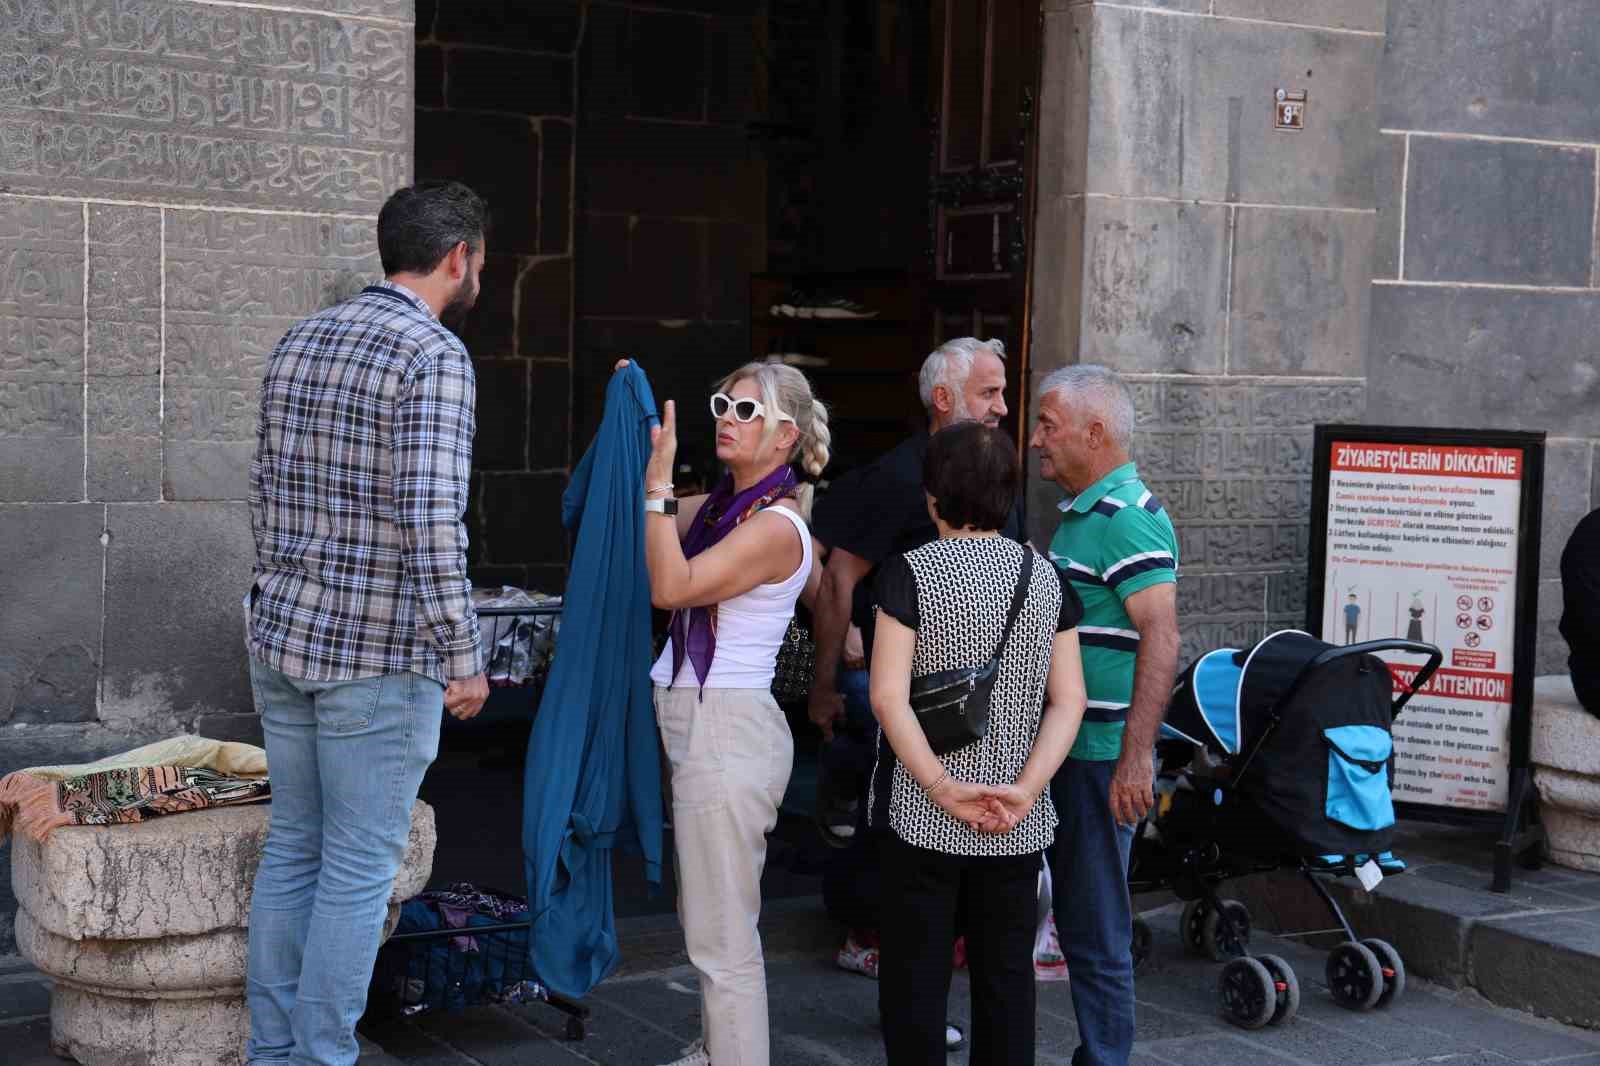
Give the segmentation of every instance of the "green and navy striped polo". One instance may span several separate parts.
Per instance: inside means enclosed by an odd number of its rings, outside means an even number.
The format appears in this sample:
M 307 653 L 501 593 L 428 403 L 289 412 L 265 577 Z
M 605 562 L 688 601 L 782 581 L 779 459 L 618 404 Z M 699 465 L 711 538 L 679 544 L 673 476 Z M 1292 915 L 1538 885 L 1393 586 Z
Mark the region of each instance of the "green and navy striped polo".
M 1090 488 L 1059 505 L 1063 518 L 1050 544 L 1049 556 L 1071 581 L 1083 604 L 1084 614 L 1078 630 L 1088 702 L 1086 713 L 1070 756 L 1082 760 L 1109 760 L 1119 757 L 1126 714 L 1131 701 L 1139 636 L 1123 604 L 1138 591 L 1177 579 L 1178 547 L 1174 528 L 1167 514 L 1139 478 L 1135 464 L 1130 462 L 1113 470 Z

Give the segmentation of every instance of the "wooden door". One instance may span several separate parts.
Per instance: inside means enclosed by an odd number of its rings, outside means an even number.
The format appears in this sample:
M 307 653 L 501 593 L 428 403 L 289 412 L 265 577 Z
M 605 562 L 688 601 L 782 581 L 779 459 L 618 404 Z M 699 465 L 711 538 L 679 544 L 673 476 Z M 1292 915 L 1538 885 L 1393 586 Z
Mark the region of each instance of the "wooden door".
M 1039 0 L 934 0 L 932 25 L 931 100 L 935 109 L 929 201 L 929 231 L 932 266 L 929 289 L 935 343 L 958 335 L 1001 338 L 1007 347 L 1009 427 L 1021 442 L 1027 367 L 1028 246 L 1031 230 L 1033 120 L 1042 28 Z

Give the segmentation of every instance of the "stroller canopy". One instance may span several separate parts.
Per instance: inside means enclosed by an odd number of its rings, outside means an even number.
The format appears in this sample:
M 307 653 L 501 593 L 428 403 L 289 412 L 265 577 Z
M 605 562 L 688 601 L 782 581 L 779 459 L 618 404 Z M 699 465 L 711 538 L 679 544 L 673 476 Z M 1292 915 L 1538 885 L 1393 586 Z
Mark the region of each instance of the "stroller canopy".
M 1284 698 L 1303 670 L 1327 645 L 1302 631 L 1284 630 L 1269 635 L 1247 652 L 1231 648 L 1218 649 L 1201 656 L 1179 679 L 1170 702 L 1163 735 L 1200 744 L 1222 756 L 1231 756 L 1249 747 L 1261 736 L 1274 708 Z

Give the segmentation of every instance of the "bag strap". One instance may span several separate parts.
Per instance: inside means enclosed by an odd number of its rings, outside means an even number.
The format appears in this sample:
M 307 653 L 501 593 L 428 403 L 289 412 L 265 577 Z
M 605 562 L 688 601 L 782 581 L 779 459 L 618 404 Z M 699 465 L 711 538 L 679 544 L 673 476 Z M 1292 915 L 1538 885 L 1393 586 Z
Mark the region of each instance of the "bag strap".
M 1024 556 L 1016 588 L 1010 605 L 1007 619 L 998 645 L 991 659 L 1000 659 L 1018 617 L 1028 589 L 1032 569 L 1034 552 L 1029 546 L 1023 545 Z

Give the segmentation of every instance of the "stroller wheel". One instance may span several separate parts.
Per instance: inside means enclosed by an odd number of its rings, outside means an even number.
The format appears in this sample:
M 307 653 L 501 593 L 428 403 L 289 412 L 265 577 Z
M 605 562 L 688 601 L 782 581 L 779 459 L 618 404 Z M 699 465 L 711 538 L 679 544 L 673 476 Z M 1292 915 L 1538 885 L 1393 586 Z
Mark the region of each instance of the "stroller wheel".
M 1240 957 L 1246 954 L 1250 938 L 1250 915 L 1245 905 L 1237 900 L 1220 900 L 1218 910 L 1208 910 L 1202 920 L 1200 944 L 1203 953 L 1215 961 L 1224 961 Z M 1227 922 L 1223 921 L 1224 912 L 1228 918 Z
M 1380 939 L 1373 938 L 1362 940 L 1362 944 L 1372 951 L 1378 962 L 1383 976 L 1383 988 L 1376 1005 L 1381 1008 L 1390 1006 L 1402 996 L 1405 988 L 1406 976 L 1403 962 L 1397 950 L 1387 942 Z
M 1202 944 L 1202 929 L 1205 917 L 1210 908 L 1203 898 L 1189 901 L 1183 909 L 1180 920 L 1180 937 L 1185 948 L 1191 954 L 1204 957 L 1208 954 Z
M 1334 948 L 1328 957 L 1325 972 L 1331 994 L 1340 1005 L 1352 1010 L 1363 1011 L 1372 1009 L 1378 1002 L 1384 990 L 1385 984 L 1382 969 L 1374 952 L 1362 944 L 1347 941 Z
M 1276 955 L 1262 955 L 1254 957 L 1266 967 L 1274 981 L 1276 1004 L 1270 1023 L 1276 1025 L 1287 1021 L 1294 1017 L 1297 1012 L 1300 1000 L 1300 990 L 1295 972 L 1286 960 Z
M 1131 953 L 1134 972 L 1138 973 L 1148 961 L 1153 947 L 1153 934 L 1148 924 L 1142 918 L 1134 917 L 1132 925 Z
M 1277 1006 L 1277 998 L 1274 979 L 1264 964 L 1255 958 L 1244 957 L 1230 960 L 1219 975 L 1218 989 L 1222 1013 L 1233 1024 L 1246 1029 L 1259 1029 L 1273 1019 Z

